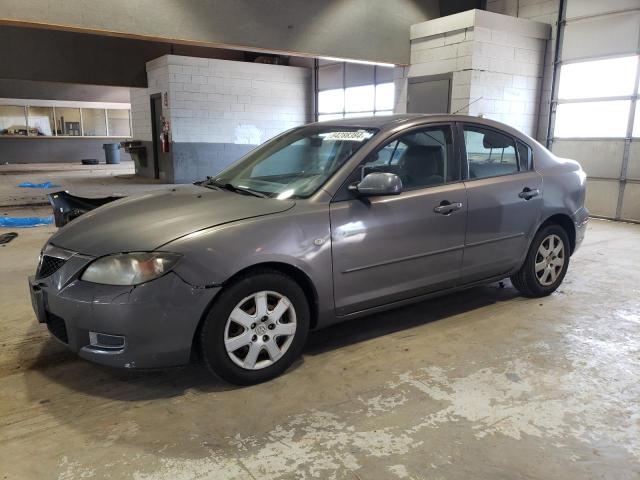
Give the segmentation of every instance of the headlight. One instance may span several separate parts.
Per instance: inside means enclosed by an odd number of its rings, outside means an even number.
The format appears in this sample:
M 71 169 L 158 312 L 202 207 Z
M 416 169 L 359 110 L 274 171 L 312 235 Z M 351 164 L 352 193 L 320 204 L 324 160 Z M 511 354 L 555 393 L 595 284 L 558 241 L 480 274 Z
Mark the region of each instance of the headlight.
M 140 284 L 157 278 L 168 272 L 175 266 L 181 255 L 173 253 L 161 252 L 138 252 L 111 255 L 99 258 L 91 263 L 81 276 L 81 280 L 102 284 L 130 286 Z

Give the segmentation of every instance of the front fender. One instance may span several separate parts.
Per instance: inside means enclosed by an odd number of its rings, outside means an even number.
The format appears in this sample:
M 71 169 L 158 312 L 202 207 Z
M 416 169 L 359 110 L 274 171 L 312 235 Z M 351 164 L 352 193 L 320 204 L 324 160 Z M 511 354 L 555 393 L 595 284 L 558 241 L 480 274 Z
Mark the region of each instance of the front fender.
M 183 280 L 194 286 L 204 288 L 221 285 L 243 269 L 266 263 L 283 263 L 299 269 L 311 280 L 317 293 L 320 311 L 333 312 L 333 295 L 331 241 L 328 204 L 304 204 L 299 201 L 293 209 L 283 213 L 264 216 L 235 222 L 189 234 L 165 245 L 162 249 L 183 254 L 183 257 L 174 270 Z

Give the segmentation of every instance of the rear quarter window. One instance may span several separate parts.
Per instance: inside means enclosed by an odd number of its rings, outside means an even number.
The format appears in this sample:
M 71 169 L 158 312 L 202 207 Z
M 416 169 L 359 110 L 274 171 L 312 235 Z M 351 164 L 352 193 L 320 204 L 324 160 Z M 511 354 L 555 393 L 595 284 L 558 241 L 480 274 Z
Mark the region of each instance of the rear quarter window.
M 520 169 L 522 171 L 533 170 L 532 152 L 531 148 L 527 145 L 519 141 L 518 140 L 517 145 Z

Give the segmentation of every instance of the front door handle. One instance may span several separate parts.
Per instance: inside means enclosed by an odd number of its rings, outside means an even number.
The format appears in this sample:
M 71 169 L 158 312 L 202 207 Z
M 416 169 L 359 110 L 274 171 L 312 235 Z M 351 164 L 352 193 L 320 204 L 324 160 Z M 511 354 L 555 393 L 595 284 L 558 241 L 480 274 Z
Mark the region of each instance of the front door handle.
M 449 215 L 454 212 L 460 210 L 462 207 L 462 203 L 458 202 L 452 203 L 444 199 L 439 205 L 432 210 L 436 213 L 445 215 Z
M 530 189 L 529 187 L 525 187 L 518 195 L 521 199 L 522 198 L 526 200 L 529 200 L 534 197 L 538 196 L 540 193 L 539 189 Z

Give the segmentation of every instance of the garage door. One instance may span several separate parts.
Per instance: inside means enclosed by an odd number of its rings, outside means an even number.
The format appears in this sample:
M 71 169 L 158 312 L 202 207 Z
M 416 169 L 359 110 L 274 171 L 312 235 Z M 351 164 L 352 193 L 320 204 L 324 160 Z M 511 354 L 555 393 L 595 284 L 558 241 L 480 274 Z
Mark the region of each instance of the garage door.
M 613 0 L 605 2 L 594 0 L 568 0 L 565 4 L 564 16 L 566 20 L 560 32 L 560 61 L 559 78 L 554 93 L 551 126 L 552 135 L 551 148 L 556 155 L 575 159 L 581 162 L 588 176 L 587 205 L 593 215 L 607 218 L 640 221 L 640 109 L 636 108 L 640 70 L 639 57 L 640 0 Z

